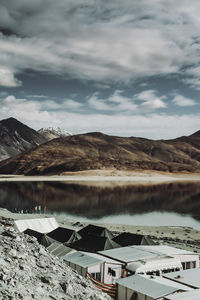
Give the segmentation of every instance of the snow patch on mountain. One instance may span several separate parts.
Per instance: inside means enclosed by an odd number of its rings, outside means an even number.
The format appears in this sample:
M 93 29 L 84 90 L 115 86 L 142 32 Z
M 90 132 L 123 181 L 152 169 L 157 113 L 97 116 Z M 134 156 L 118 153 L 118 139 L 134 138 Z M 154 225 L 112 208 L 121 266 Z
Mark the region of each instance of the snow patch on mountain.
M 64 130 L 59 127 L 48 127 L 46 128 L 40 128 L 42 129 L 38 130 L 38 133 L 44 137 L 45 138 L 49 140 L 51 140 L 55 138 L 63 137 L 72 135 L 72 134 Z

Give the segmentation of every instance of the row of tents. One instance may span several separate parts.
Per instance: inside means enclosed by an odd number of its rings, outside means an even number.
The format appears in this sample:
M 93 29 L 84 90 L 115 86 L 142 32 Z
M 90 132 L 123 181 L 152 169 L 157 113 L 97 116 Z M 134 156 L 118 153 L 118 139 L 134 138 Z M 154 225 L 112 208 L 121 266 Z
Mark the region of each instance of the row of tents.
M 63 227 L 59 227 L 47 233 L 42 233 L 38 231 L 31 229 L 25 229 L 24 233 L 35 237 L 39 243 L 47 247 L 56 242 L 58 242 L 65 246 L 69 247 L 76 250 L 81 251 L 96 253 L 100 251 L 133 245 L 153 245 L 154 243 L 149 237 L 137 234 L 127 233 L 122 233 L 114 237 L 113 233 L 106 228 L 94 225 L 89 225 L 76 232 L 77 231 Z

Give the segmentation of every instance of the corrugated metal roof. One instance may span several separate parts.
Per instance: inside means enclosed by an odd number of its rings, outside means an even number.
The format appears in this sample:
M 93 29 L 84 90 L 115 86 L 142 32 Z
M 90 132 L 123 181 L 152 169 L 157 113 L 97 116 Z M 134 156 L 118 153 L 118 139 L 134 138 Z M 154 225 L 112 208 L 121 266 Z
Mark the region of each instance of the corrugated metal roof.
M 167 300 L 199 300 L 200 298 L 200 290 L 196 289 L 198 290 L 194 290 L 186 292 L 176 294 L 169 296 L 166 297 Z
M 63 244 L 56 242 L 55 242 L 53 243 L 49 246 L 46 248 L 50 253 L 59 257 L 63 257 L 65 255 L 76 251 L 72 249 L 63 245 Z
M 173 287 L 178 288 L 185 291 L 190 291 L 194 289 L 189 287 L 188 287 L 184 285 L 170 280 L 162 277 L 163 276 L 154 276 L 153 282 L 154 281 L 155 281 L 159 283 L 164 284 L 168 286 L 172 286 Z M 142 277 L 151 279 L 152 276 L 150 275 L 142 275 Z
M 126 287 L 135 291 L 156 299 L 163 297 L 179 290 L 181 289 L 179 287 L 175 287 L 165 284 L 156 281 L 156 280 L 148 278 L 138 275 L 134 275 L 129 277 L 117 280 L 117 283 L 122 286 Z
M 104 256 L 106 256 L 112 259 L 117 260 L 124 263 L 127 263 L 144 259 L 153 258 L 159 256 L 159 254 L 155 254 L 148 251 L 146 251 L 142 249 L 138 249 L 132 246 L 129 246 L 125 247 L 113 249 L 103 251 L 99 251 L 98 253 Z
M 146 246 L 133 246 L 138 249 L 143 249 L 143 250 L 155 253 L 167 255 L 191 255 L 191 254 L 195 255 L 195 253 L 190 251 L 185 250 L 176 248 L 174 247 L 162 245 L 150 245 Z
M 37 231 L 41 233 L 47 233 L 55 229 L 59 226 L 55 218 L 40 218 L 36 219 L 32 219 L 16 220 L 14 221 L 15 225 L 20 232 L 22 232 L 26 230 L 27 229 L 31 229 Z
M 164 275 L 164 277 L 175 281 L 181 283 L 186 284 L 193 287 L 198 288 L 200 288 L 200 268 L 196 268 L 192 269 L 184 270 L 167 274 Z
M 94 257 L 92 257 L 88 255 L 81 252 L 75 252 L 77 253 L 70 254 L 62 258 L 65 260 L 72 263 L 80 266 L 85 268 L 96 265 L 104 263 L 103 262 L 103 261 Z
M 123 264 L 117 261 L 106 257 L 96 253 L 86 252 L 80 251 L 80 252 L 90 256 L 98 259 L 104 262 L 112 264 L 117 264 L 121 265 Z

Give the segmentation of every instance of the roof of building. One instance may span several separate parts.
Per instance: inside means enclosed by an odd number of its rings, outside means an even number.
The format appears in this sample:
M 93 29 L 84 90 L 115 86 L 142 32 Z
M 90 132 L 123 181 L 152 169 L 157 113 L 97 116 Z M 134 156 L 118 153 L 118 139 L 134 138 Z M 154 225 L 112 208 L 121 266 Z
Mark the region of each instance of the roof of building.
M 178 259 L 167 256 L 165 257 L 157 257 L 154 259 L 148 259 L 136 261 L 131 263 L 127 266 L 126 267 L 127 270 L 134 272 L 146 272 L 150 271 L 151 272 L 155 272 L 159 270 L 163 270 L 176 269 L 182 269 L 182 265 L 180 261 Z
M 83 237 L 90 235 L 106 237 L 109 237 L 111 240 L 114 236 L 113 235 L 107 228 L 98 226 L 96 225 L 95 225 L 90 224 L 78 231 L 79 234 Z
M 67 255 L 62 258 L 68 262 L 78 265 L 84 268 L 90 267 L 96 265 L 102 264 L 103 262 L 103 261 L 99 259 L 86 254 L 82 252 L 76 252 L 72 254 Z
M 152 280 L 162 284 L 167 284 L 165 285 L 171 286 L 177 288 L 179 288 L 184 291 L 190 291 L 194 289 L 189 287 L 188 287 L 182 284 L 172 281 L 161 276 L 144 275 L 141 275 L 145 278 L 152 279 L 154 279 Z
M 61 257 L 65 256 L 65 255 L 76 251 L 72 249 L 63 245 L 63 244 L 56 242 L 55 242 L 53 243 L 46 248 L 50 253 L 59 257 Z
M 40 244 L 41 242 L 41 241 L 44 235 L 43 233 L 30 229 L 26 229 L 24 232 L 24 234 L 26 234 L 30 236 L 35 237 Z
M 14 222 L 17 229 L 21 232 L 25 231 L 27 229 L 31 229 L 41 233 L 47 233 L 55 229 L 59 226 L 55 218 L 36 218 L 38 219 L 33 219 L 15 220 Z
M 103 251 L 99 251 L 99 254 L 103 255 L 115 260 L 119 261 L 123 263 L 128 263 L 144 259 L 148 259 L 153 258 L 160 256 L 159 254 L 152 253 L 146 250 L 136 248 L 133 246 L 129 246 L 125 247 L 114 249 Z
M 160 298 L 175 292 L 181 290 L 180 286 L 179 285 L 175 286 L 169 285 L 166 283 L 162 283 L 157 281 L 153 278 L 149 278 L 138 275 L 134 275 L 121 279 L 117 280 L 117 283 L 122 286 L 126 287 L 135 291 L 156 299 Z
M 187 285 L 191 287 L 198 288 L 200 288 L 200 279 L 199 281 L 200 275 L 200 268 L 196 268 L 192 269 L 184 270 L 163 275 L 165 278 L 170 279 L 177 282 Z
M 122 265 L 121 263 L 117 261 L 106 257 L 96 253 L 87 252 L 79 251 L 82 253 L 86 254 L 90 256 L 98 259 L 106 263 L 113 264 Z
M 50 237 L 59 242 L 64 243 L 71 243 L 76 240 L 80 239 L 81 237 L 76 231 L 62 227 L 59 227 L 55 229 L 47 234 Z
M 123 247 L 131 245 L 154 245 L 155 243 L 148 237 L 143 235 L 130 233 L 129 232 L 125 232 L 120 234 L 114 238 L 112 239 Z
M 102 250 L 104 250 L 116 248 L 121 246 L 119 245 L 110 239 L 105 237 L 88 235 L 77 241 L 69 245 L 72 248 L 81 251 L 91 252 L 95 253 Z
M 187 299 L 192 300 L 199 300 L 200 298 L 200 289 L 196 289 L 196 290 L 189 291 L 176 294 L 167 296 L 165 299 L 168 300 L 189 300 Z
M 142 249 L 146 251 L 153 252 L 151 253 L 156 253 L 166 255 L 197 255 L 196 253 L 189 251 L 173 247 L 164 245 L 151 245 L 147 246 L 143 245 L 145 246 L 135 246 L 135 248 Z

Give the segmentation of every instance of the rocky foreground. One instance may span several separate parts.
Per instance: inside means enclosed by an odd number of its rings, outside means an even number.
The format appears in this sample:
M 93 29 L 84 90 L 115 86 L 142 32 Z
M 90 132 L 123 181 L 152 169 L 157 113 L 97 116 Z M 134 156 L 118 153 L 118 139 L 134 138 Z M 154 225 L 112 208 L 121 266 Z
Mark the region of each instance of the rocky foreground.
M 14 300 L 23 299 L 27 300 L 32 299 L 43 299 L 41 300 L 53 299 L 57 300 L 62 299 L 72 299 L 103 300 L 110 299 L 110 297 L 96 289 L 92 284 L 76 272 L 66 265 L 64 261 L 48 253 L 43 246 L 39 245 L 35 238 L 17 232 L 14 228 L 12 222 L 7 219 L 1 219 L 0 222 L 0 299 L 5 300 Z

